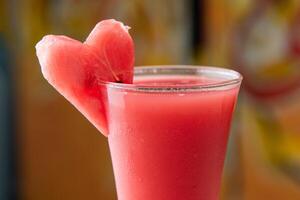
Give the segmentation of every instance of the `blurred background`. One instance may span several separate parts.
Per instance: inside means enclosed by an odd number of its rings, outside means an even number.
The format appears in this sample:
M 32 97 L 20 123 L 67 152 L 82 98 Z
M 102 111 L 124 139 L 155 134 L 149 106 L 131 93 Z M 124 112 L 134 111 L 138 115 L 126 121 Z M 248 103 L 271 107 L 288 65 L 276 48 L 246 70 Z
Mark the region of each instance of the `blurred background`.
M 165 64 L 187 64 L 210 65 L 229 67 L 240 71 L 244 76 L 243 86 L 233 124 L 224 174 L 222 193 L 222 200 L 300 200 L 300 1 L 294 0 L 126 0 L 0 0 L 0 200 L 72 200 L 95 199 L 112 200 L 116 199 L 111 163 L 106 139 L 42 78 L 34 47 L 44 34 L 64 34 L 82 41 L 98 21 L 107 18 L 115 18 L 124 22 L 132 27 L 130 31 L 136 44 L 136 65 Z

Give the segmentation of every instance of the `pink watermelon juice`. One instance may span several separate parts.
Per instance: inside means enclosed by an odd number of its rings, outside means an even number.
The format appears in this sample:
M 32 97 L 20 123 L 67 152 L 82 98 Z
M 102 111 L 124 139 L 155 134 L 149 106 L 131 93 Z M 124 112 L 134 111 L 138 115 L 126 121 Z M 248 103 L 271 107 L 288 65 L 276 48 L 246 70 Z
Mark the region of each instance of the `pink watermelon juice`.
M 218 68 L 183 66 L 145 67 L 134 69 L 134 44 L 129 32 L 129 27 L 122 23 L 113 19 L 99 21 L 84 42 L 66 36 L 58 35 L 46 35 L 36 44 L 36 52 L 44 78 L 62 95 L 72 104 L 104 135 L 108 137 L 119 200 L 217 200 L 220 188 L 220 182 L 231 118 L 242 77 L 237 72 Z
M 107 117 L 109 134 L 108 139 L 112 158 L 118 196 L 118 200 L 217 200 L 219 195 L 221 176 L 232 115 L 238 94 L 241 78 L 239 74 L 233 71 L 223 69 L 186 66 L 182 67 L 153 67 L 139 68 L 135 69 L 134 85 L 113 83 L 107 85 Z

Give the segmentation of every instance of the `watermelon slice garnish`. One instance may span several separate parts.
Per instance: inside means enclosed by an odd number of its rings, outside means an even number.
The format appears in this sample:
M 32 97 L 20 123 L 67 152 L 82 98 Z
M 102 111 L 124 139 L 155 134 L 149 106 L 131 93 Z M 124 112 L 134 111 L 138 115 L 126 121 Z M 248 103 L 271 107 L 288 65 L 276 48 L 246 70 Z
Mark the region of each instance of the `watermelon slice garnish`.
M 78 109 L 95 127 L 105 135 L 108 135 L 104 104 L 105 92 L 103 89 L 103 82 L 113 82 L 132 83 L 133 77 L 134 53 L 134 46 L 133 41 L 128 32 L 128 27 L 117 21 L 112 19 L 99 22 L 92 31 L 84 43 L 65 36 L 47 35 L 36 45 L 36 51 L 41 67 L 43 75 L 52 86 Z

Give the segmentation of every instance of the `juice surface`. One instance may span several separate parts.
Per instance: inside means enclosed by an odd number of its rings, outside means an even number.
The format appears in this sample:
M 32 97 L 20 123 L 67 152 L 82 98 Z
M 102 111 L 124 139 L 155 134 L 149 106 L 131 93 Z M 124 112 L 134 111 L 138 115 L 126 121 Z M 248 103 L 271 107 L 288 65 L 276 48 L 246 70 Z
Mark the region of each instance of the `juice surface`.
M 108 88 L 107 93 L 108 126 L 109 132 L 108 138 L 112 158 L 118 196 L 118 200 L 217 200 L 219 196 L 220 184 L 230 124 L 238 92 L 239 85 L 222 90 L 216 90 L 160 92 L 135 91 L 112 88 Z M 153 79 L 143 79 L 135 80 L 135 85 L 149 85 L 153 86 L 162 85 L 172 86 L 177 85 L 212 84 L 222 81 L 220 80 L 174 76 L 170 77 L 163 76 Z

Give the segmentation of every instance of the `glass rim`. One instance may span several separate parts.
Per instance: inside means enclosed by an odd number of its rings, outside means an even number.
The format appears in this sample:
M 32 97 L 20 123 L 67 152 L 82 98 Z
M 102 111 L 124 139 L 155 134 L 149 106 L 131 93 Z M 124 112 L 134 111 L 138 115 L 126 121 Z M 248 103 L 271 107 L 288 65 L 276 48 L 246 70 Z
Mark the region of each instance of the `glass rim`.
M 234 70 L 221 67 L 213 66 L 191 65 L 146 65 L 142 66 L 134 66 L 134 76 L 138 76 L 143 75 L 143 71 L 152 71 L 154 72 L 158 70 L 163 70 L 176 71 L 180 70 L 184 71 L 199 70 L 199 73 L 193 75 L 200 76 L 205 73 L 210 74 L 221 75 L 225 77 L 233 77 L 228 79 L 219 81 L 212 83 L 194 83 L 186 85 L 187 84 L 167 85 L 159 85 L 135 84 L 112 82 L 103 82 L 101 83 L 109 88 L 116 89 L 120 89 L 133 91 L 152 92 L 175 92 L 190 91 L 213 90 L 218 89 L 218 90 L 232 86 L 239 85 L 244 77 L 240 73 Z M 150 75 L 164 75 L 158 73 L 156 74 L 154 73 Z M 185 75 L 183 74 L 175 74 L 178 75 Z

